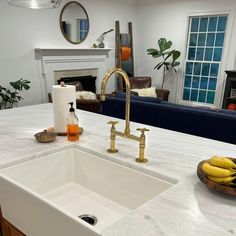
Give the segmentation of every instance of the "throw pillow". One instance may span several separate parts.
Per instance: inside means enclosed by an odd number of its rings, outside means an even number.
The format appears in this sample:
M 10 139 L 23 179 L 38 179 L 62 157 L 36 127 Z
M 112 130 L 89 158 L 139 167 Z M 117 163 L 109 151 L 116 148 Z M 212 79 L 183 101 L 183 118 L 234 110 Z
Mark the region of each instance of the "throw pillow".
M 76 99 L 87 100 L 96 100 L 97 98 L 95 93 L 88 91 L 77 91 L 76 94 Z
M 156 88 L 154 87 L 149 87 L 151 88 L 137 89 L 132 89 L 132 91 L 137 92 L 139 96 L 143 96 L 148 97 L 146 96 L 153 97 L 157 97 L 156 92 Z

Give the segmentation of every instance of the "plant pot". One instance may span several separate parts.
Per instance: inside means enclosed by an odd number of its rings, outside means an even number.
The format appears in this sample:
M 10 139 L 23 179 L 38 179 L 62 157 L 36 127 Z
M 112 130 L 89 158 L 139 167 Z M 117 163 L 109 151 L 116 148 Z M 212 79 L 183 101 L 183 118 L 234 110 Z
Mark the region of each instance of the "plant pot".
M 156 89 L 157 98 L 158 97 L 159 97 L 164 101 L 168 101 L 169 96 L 170 92 L 169 90 L 161 89 Z

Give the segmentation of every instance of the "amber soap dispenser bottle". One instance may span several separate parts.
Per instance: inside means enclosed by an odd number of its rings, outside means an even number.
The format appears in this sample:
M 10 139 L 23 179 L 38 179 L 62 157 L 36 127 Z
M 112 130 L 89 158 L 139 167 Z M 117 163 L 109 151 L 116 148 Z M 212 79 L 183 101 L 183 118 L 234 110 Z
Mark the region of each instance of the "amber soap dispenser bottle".
M 67 137 L 68 141 L 75 141 L 79 140 L 79 124 L 78 126 L 79 121 L 78 118 L 75 113 L 75 109 L 73 107 L 73 102 L 68 103 L 70 104 L 69 114 L 67 118 Z

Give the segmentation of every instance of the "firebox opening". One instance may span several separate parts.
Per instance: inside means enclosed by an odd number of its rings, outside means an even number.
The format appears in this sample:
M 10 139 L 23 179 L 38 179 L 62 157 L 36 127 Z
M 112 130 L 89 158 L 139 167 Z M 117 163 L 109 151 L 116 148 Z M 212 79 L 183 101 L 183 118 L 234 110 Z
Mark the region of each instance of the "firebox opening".
M 67 84 L 79 81 L 82 84 L 83 90 L 88 91 L 92 91 L 90 92 L 96 93 L 96 82 L 95 82 L 97 77 L 91 75 L 87 76 L 82 76 L 66 77 L 62 77 L 58 80 L 57 81 L 59 85 L 62 81 L 66 84 Z

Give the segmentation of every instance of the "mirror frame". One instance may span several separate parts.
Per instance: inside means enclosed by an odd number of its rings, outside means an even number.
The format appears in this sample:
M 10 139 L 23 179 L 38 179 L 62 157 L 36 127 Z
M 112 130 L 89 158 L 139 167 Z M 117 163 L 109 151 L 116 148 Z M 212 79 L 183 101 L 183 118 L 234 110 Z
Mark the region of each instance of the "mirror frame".
M 60 13 L 60 17 L 59 22 L 61 31 L 65 39 L 69 42 L 73 44 L 79 44 L 85 41 L 89 33 L 90 27 L 90 21 L 86 10 L 85 9 L 79 2 L 75 1 L 71 1 L 67 3 L 63 6 L 63 7 Z M 83 11 L 84 11 L 86 16 L 88 20 L 88 32 L 86 36 L 83 40 L 79 42 L 75 42 L 70 39 L 65 33 L 62 26 L 62 19 L 63 13 L 67 6 L 73 3 L 74 3 L 81 7 Z

